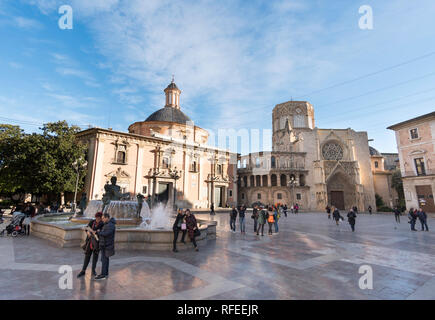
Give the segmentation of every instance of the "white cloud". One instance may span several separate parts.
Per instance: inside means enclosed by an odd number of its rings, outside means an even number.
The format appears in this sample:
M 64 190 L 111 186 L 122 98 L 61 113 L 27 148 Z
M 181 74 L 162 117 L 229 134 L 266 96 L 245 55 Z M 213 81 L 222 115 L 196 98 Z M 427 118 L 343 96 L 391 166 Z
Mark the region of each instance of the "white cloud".
M 53 93 L 47 93 L 46 95 L 54 99 L 59 102 L 64 106 L 71 108 L 90 108 L 95 107 L 95 103 L 97 103 L 101 102 L 101 100 L 97 98 L 93 97 L 78 97 L 65 94 Z
M 307 4 L 299 0 L 275 0 L 272 5 L 274 9 L 278 12 L 298 11 L 308 8 Z
M 203 0 L 184 2 L 165 0 L 93 1 L 77 0 L 72 2 L 75 17 L 81 17 L 95 39 L 95 47 L 105 58 L 104 64 L 99 66 L 112 71 L 107 80 L 121 88 L 112 92 L 118 95 L 121 102 L 127 104 L 143 103 L 141 92 L 146 92 L 146 106 L 163 106 L 164 100 L 162 89 L 169 83 L 171 74 L 175 74 L 175 81 L 182 91 L 181 102 L 182 109 L 194 120 L 208 127 L 239 127 L 249 120 L 263 127 L 271 127 L 270 113 L 274 105 L 305 93 L 376 70 L 388 64 L 388 48 L 397 52 L 415 38 L 428 39 L 433 29 L 433 8 L 427 0 L 420 6 L 414 6 L 410 1 L 399 0 L 392 3 L 379 3 L 375 9 L 375 30 L 371 33 L 362 33 L 357 27 L 358 17 L 358 5 L 345 5 L 342 10 L 335 10 L 340 6 L 318 1 L 286 0 L 262 3 L 260 8 L 257 2 L 246 6 L 241 2 L 223 0 L 218 2 Z M 46 9 L 48 1 L 39 1 L 41 10 Z M 393 55 L 398 63 L 403 59 L 399 56 Z M 412 6 L 421 15 L 409 11 Z M 341 96 L 344 87 L 334 93 Z M 72 71 L 62 70 L 72 76 Z M 424 49 L 416 47 L 416 51 Z
M 275 22 L 269 15 L 262 21 L 258 21 L 258 16 L 248 9 L 241 13 L 229 3 L 216 3 L 205 1 L 182 3 L 170 1 L 115 1 L 101 10 L 94 18 L 87 21 L 96 38 L 96 47 L 107 59 L 113 73 L 112 82 L 123 84 L 127 80 L 130 87 L 140 91 L 144 89 L 152 93 L 147 104 L 164 106 L 163 88 L 170 82 L 171 74 L 175 74 L 175 81 L 182 91 L 181 103 L 183 110 L 193 118 L 207 107 L 214 112 L 213 122 L 232 125 L 236 123 L 236 117 L 228 119 L 228 115 L 239 112 L 248 112 L 252 105 L 265 105 L 270 103 L 277 91 L 290 87 L 296 81 L 302 86 L 300 78 L 293 70 L 302 65 L 317 66 L 322 64 L 313 53 L 302 52 L 296 48 L 296 39 L 309 39 L 311 33 L 322 29 L 320 25 L 300 25 L 293 20 Z M 274 6 L 272 10 L 303 10 L 302 2 L 284 1 Z M 139 96 L 124 92 L 119 94 L 121 103 L 137 104 L 143 101 Z M 254 38 L 252 28 L 259 29 Z M 315 76 L 322 78 L 322 72 L 317 72 Z M 203 101 L 204 105 L 197 105 L 197 101 Z
M 43 26 L 40 22 L 36 20 L 23 17 L 14 17 L 13 20 L 14 24 L 19 27 L 21 28 L 32 29 L 39 29 L 43 27 Z
M 87 71 L 75 68 L 67 67 L 58 67 L 57 69 L 56 67 L 56 72 L 64 76 L 72 76 L 80 78 L 84 80 L 84 84 L 90 87 L 99 87 L 102 85 L 97 81 L 96 81 L 94 77 L 87 72 Z
M 65 64 L 63 63 L 72 63 L 72 61 L 70 57 L 64 54 L 54 53 L 51 54 L 57 63 Z
M 23 67 L 23 65 L 19 63 L 14 62 L 11 62 L 10 61 L 9 66 L 15 69 L 22 69 Z

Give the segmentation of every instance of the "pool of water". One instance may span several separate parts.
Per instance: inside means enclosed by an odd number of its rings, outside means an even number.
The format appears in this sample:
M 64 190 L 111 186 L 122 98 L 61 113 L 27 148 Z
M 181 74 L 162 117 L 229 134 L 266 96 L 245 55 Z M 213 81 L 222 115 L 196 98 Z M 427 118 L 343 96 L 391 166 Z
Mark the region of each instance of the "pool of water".
M 73 223 L 68 219 L 73 216 L 71 215 L 61 215 L 57 216 L 46 216 L 38 218 L 38 221 L 51 223 L 58 224 Z

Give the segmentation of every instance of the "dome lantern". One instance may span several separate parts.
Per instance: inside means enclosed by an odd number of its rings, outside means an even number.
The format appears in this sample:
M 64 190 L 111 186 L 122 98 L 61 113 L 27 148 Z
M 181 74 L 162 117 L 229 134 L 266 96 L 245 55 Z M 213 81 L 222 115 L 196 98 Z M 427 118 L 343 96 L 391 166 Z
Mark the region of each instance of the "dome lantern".
M 180 99 L 181 90 L 179 90 L 174 81 L 174 76 L 172 76 L 172 80 L 171 82 L 164 91 L 166 95 L 166 102 L 165 107 L 171 107 L 176 109 L 180 109 L 180 103 L 179 99 Z

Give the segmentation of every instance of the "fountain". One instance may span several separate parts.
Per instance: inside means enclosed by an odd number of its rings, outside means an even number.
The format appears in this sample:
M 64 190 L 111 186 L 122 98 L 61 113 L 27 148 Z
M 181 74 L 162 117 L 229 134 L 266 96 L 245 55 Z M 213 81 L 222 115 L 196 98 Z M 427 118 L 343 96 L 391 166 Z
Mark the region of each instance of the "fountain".
M 144 210 L 142 210 L 144 214 L 143 216 L 141 211 L 142 222 L 139 227 L 146 230 L 172 230 L 172 226 L 173 220 L 171 217 L 172 213 L 170 209 L 166 205 L 162 203 L 158 203 L 155 208 L 147 212 Z
M 140 194 L 137 195 L 137 201 L 123 200 L 131 198 L 129 193 L 123 194 L 120 191 L 120 187 L 116 185 L 117 180 L 116 177 L 111 177 L 111 184 L 106 184 L 104 188 L 106 192 L 105 193 L 102 200 L 90 200 L 83 216 L 74 216 L 70 221 L 77 222 L 84 222 L 94 218 L 96 212 L 108 213 L 112 217 L 116 219 L 118 224 L 123 225 L 138 225 L 143 222 L 145 218 L 150 220 L 151 216 L 150 209 L 147 203 L 143 201 L 144 197 Z
M 84 217 L 93 218 L 94 218 L 96 212 L 102 211 L 103 207 L 103 202 L 100 200 L 90 200 L 84 212 Z
M 86 209 L 83 216 L 75 216 L 71 218 L 65 215 L 64 220 L 68 220 L 67 224 L 61 220 L 52 220 L 53 218 L 47 216 L 39 217 L 32 222 L 31 229 L 34 235 L 54 242 L 63 247 L 74 247 L 83 244 L 86 238 L 86 233 L 82 227 L 94 218 L 96 212 L 106 212 L 116 219 L 117 223 L 115 240 L 117 249 L 140 250 L 170 250 L 172 246 L 173 236 L 172 228 L 174 211 L 163 203 L 157 203 L 151 210 L 141 194 L 137 194 L 137 201 L 124 200 L 130 194 L 121 194 L 116 183 L 116 177 L 111 178 L 112 185 L 105 184 L 106 192 L 103 196 L 103 200 L 91 200 Z M 216 238 L 216 222 L 197 219 L 202 234 L 195 240 L 199 243 Z M 179 248 L 190 248 L 190 245 Z

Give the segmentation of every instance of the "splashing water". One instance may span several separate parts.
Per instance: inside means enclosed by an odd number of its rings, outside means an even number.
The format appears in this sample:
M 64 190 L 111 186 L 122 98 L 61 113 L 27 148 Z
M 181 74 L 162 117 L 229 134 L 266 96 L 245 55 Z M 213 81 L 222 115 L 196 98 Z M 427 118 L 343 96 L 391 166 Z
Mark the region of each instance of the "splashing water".
M 115 218 L 116 219 L 133 219 L 137 217 L 138 203 L 135 201 L 116 201 L 112 200 L 105 208 L 104 213 L 108 213 L 110 216 Z
M 84 212 L 84 216 L 90 218 L 94 218 L 96 213 L 100 211 L 102 211 L 103 203 L 101 200 L 90 200 Z
M 142 222 L 139 228 L 149 230 L 162 229 L 167 230 L 171 230 L 173 221 L 171 217 L 173 211 L 162 203 L 159 203 L 151 210 L 146 202 L 143 202 L 140 214 Z M 111 201 L 105 209 L 106 212 L 116 219 L 132 219 L 137 217 L 138 203 L 134 201 Z M 96 212 L 102 211 L 103 203 L 101 200 L 91 200 L 88 205 L 84 213 L 85 216 L 89 218 L 94 218 Z
M 149 230 L 154 230 L 159 229 L 170 230 L 172 226 L 173 220 L 171 217 L 173 211 L 162 203 L 158 203 L 151 211 L 145 212 L 143 209 L 141 212 L 141 216 L 143 221 L 139 227 L 139 228 Z M 142 216 L 142 212 L 144 212 L 144 216 Z

